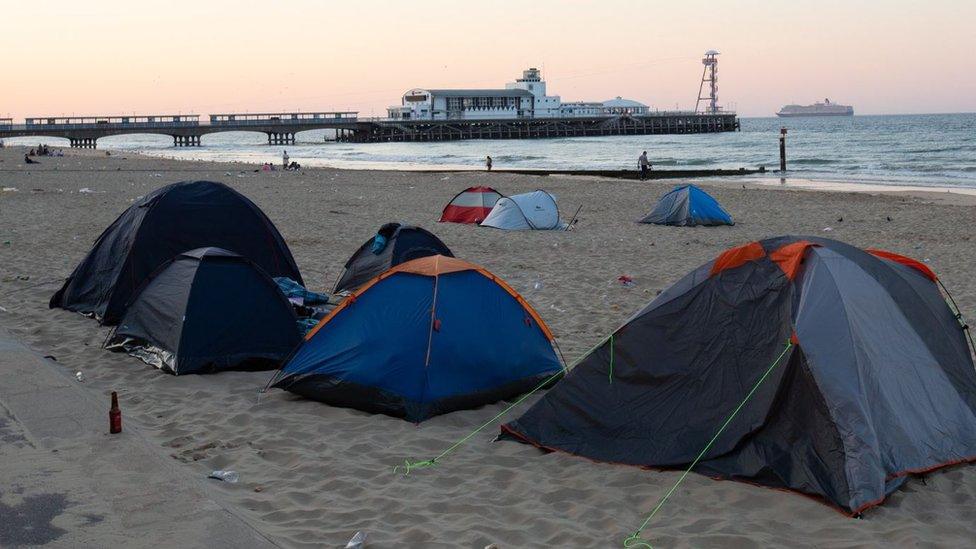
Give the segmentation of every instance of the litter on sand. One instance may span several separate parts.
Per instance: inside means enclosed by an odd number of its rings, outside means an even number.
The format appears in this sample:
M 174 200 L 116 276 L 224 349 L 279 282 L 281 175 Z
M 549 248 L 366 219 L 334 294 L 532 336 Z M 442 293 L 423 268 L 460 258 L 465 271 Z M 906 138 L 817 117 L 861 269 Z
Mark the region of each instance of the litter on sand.
M 362 549 L 365 547 L 365 543 L 367 539 L 368 533 L 361 531 L 357 531 L 353 537 L 349 541 L 345 546 L 345 549 Z
M 215 470 L 209 474 L 208 478 L 219 480 L 225 482 L 231 483 L 235 483 L 239 481 L 239 473 L 235 471 L 229 470 Z

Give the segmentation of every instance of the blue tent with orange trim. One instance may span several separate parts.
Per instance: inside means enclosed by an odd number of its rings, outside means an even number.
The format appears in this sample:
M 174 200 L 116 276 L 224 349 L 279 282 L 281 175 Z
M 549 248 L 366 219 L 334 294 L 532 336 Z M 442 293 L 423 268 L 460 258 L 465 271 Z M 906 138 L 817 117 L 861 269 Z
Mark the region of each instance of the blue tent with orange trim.
M 454 410 L 472 408 L 526 393 L 562 371 L 551 332 L 531 306 L 510 286 L 483 268 L 458 259 L 437 255 L 405 262 L 366 283 L 329 314 L 307 335 L 306 339 L 271 382 L 273 386 L 330 404 L 390 415 L 416 422 Z

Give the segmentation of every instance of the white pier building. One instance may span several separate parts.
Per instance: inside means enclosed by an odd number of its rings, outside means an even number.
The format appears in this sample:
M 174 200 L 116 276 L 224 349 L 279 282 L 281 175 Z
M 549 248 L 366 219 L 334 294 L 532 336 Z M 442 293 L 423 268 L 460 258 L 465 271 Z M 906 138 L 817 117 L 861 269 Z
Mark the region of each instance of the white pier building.
M 514 82 L 507 83 L 505 89 L 433 89 L 413 88 L 403 95 L 401 105 L 388 107 L 388 117 L 397 120 L 462 120 L 614 116 L 647 114 L 648 107 L 638 102 L 621 98 L 600 102 L 562 102 L 560 97 L 547 95 L 546 83 L 537 68 L 529 68 Z

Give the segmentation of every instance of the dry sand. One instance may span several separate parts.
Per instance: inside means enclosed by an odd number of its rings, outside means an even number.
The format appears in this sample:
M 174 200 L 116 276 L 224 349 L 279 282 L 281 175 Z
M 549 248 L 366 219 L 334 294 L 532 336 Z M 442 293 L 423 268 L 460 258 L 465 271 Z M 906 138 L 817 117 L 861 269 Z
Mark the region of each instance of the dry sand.
M 552 328 L 566 357 L 572 362 L 666 286 L 731 245 L 787 233 L 823 235 L 861 246 L 881 247 L 928 261 L 952 291 L 966 316 L 976 320 L 974 206 L 948 204 L 944 196 L 779 190 L 734 179 L 702 183 L 737 219 L 736 227 L 683 229 L 633 224 L 673 182 L 635 182 L 566 177 L 542 177 L 493 174 L 309 170 L 302 173 L 252 173 L 252 166 L 150 159 L 83 151 L 25 167 L 22 148 L 7 148 L 0 157 L 0 324 L 38 351 L 55 357 L 64 368 L 85 373 L 90 391 L 119 390 L 127 421 L 136 423 L 190 475 L 202 480 L 211 469 L 235 469 L 242 482 L 218 486 L 218 494 L 282 546 L 341 547 L 357 529 L 370 532 L 370 547 L 591 547 L 617 547 L 680 474 L 596 463 L 511 442 L 491 443 L 498 427 L 486 430 L 437 467 L 398 477 L 391 469 L 406 458 L 428 459 L 505 407 L 501 404 L 440 416 L 417 426 L 401 420 L 305 401 L 279 390 L 259 394 L 268 372 L 172 377 L 133 358 L 99 348 L 109 331 L 81 315 L 46 308 L 48 300 L 103 229 L 137 197 L 165 184 L 186 179 L 208 179 L 228 183 L 255 201 L 281 229 L 311 289 L 329 289 L 344 261 L 383 222 L 399 220 L 432 228 L 460 257 L 479 263 L 508 281 L 534 305 Z M 976 498 L 976 467 L 960 466 L 913 480 L 861 520 L 848 519 L 827 507 L 798 495 L 691 475 L 646 531 L 659 547 L 860 546 L 968 546 L 976 537 L 972 511 Z M 507 232 L 435 222 L 444 204 L 459 190 L 479 183 L 512 194 L 542 187 L 557 194 L 564 216 L 584 207 L 574 232 Z M 615 281 L 622 273 L 632 276 L 637 284 L 626 288 Z

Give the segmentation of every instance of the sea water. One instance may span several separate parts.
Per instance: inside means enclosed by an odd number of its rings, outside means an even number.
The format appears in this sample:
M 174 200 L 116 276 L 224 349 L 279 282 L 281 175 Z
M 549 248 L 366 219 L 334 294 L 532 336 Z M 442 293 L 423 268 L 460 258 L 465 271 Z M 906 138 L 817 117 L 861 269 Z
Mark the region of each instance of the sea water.
M 444 142 L 351 144 L 324 141 L 335 134 L 328 131 L 299 132 L 295 146 L 267 146 L 265 134 L 240 132 L 204 135 L 201 148 L 174 148 L 170 137 L 142 135 L 106 137 L 97 142 L 100 149 L 137 152 L 170 158 L 280 163 L 283 150 L 303 166 L 321 166 L 357 169 L 483 168 L 485 155 L 492 156 L 495 169 L 636 169 L 638 155 L 645 149 L 657 169 L 754 168 L 778 169 L 778 142 L 781 127 L 787 129 L 788 170 L 792 177 L 824 181 L 839 181 L 901 185 L 976 188 L 976 114 L 950 114 L 791 118 L 742 118 L 740 132 L 709 134 L 595 137 L 520 140 L 477 140 Z M 52 145 L 59 140 L 45 138 Z

